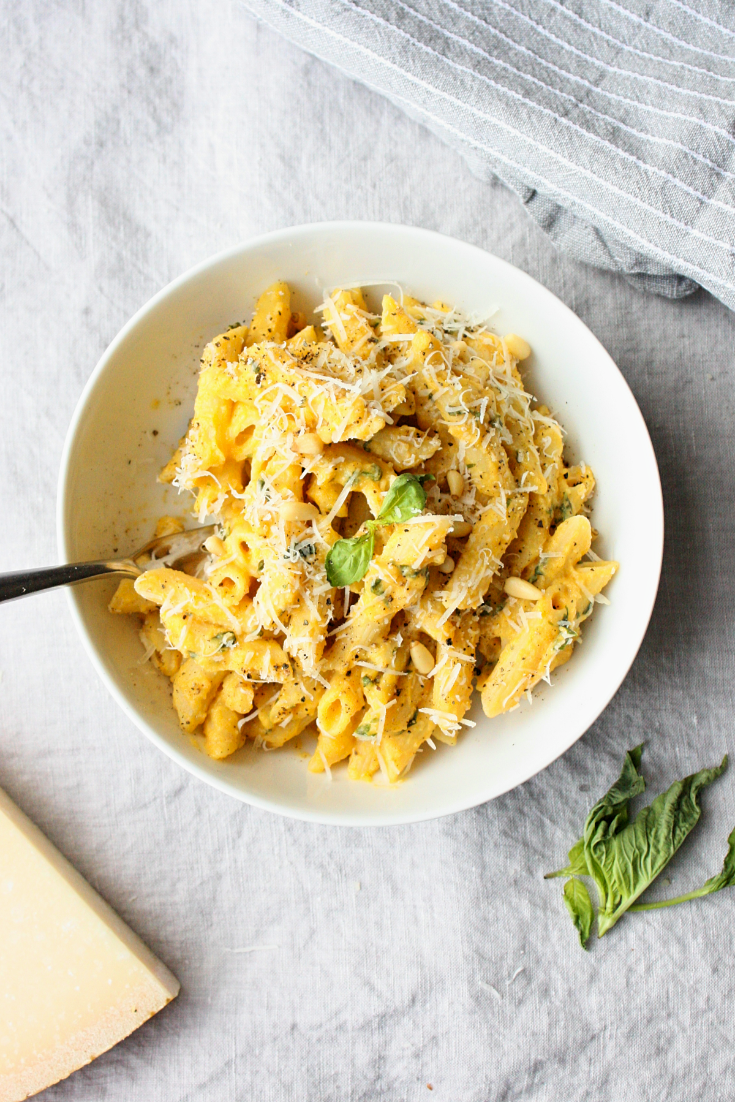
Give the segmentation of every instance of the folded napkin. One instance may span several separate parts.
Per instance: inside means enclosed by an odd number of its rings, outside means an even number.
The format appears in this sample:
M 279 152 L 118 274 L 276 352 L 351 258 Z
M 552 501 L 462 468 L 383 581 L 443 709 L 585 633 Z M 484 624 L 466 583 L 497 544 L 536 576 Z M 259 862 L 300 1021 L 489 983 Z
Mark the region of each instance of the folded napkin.
M 593 265 L 621 273 L 646 290 L 677 298 L 691 293 L 700 284 L 735 310 L 735 5 L 722 0 L 510 0 L 244 0 L 248 10 L 289 39 L 385 95 L 457 149 L 480 177 L 495 175 L 517 192 L 527 209 L 560 248 Z

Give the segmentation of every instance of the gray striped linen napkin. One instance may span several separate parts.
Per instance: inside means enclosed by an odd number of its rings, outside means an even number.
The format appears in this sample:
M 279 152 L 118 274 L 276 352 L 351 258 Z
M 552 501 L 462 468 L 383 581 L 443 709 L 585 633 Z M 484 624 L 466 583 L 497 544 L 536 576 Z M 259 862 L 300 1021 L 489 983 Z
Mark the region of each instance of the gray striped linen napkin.
M 645 290 L 676 298 L 690 294 L 699 284 L 735 310 L 735 4 L 714 0 L 542 0 L 245 0 L 246 9 L 289 39 L 386 96 L 460 152 L 480 177 L 497 176 L 517 192 L 527 209 L 558 246 L 582 261 L 623 274 Z

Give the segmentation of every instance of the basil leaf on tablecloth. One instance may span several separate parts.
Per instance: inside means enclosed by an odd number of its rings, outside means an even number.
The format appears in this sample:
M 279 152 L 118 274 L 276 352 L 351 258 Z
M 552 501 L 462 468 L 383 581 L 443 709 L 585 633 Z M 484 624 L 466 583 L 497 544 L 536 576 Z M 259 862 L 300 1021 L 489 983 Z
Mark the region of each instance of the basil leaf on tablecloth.
M 544 878 L 549 879 L 564 876 L 569 876 L 590 875 L 584 854 L 584 839 L 579 839 L 569 851 L 568 856 L 569 863 L 568 866 L 553 872 L 545 874 Z
M 631 799 L 643 792 L 645 788 L 645 781 L 639 770 L 643 747 L 641 745 L 626 753 L 621 774 L 616 782 L 593 808 L 587 818 L 585 830 L 592 819 L 601 823 L 605 817 L 611 826 L 611 834 L 624 827 L 628 821 L 628 805 Z M 585 838 L 583 835 L 568 852 L 569 866 L 548 874 L 545 878 L 550 878 L 567 875 L 593 875 L 588 865 L 585 850 Z
M 568 866 L 546 876 L 571 876 L 564 887 L 564 900 L 580 936 L 583 948 L 589 935 L 591 902 L 584 884 L 575 878 L 586 875 L 593 879 L 599 896 L 598 937 L 602 936 L 628 911 L 651 910 L 698 898 L 735 884 L 735 830 L 729 835 L 728 848 L 722 871 L 693 892 L 668 900 L 647 904 L 636 904 L 637 900 L 669 863 L 700 818 L 699 796 L 701 791 L 721 775 L 727 767 L 727 754 L 719 766 L 702 770 L 674 783 L 669 789 L 640 811 L 633 822 L 629 822 L 629 800 L 645 791 L 645 780 L 639 771 L 642 749 L 640 745 L 627 753 L 620 777 L 587 816 L 583 835 L 568 853 Z
M 729 886 L 735 886 L 735 828 L 728 837 L 728 851 L 725 858 L 722 871 L 718 874 L 706 881 L 702 887 L 686 894 L 667 900 L 633 905 L 628 909 L 632 912 L 652 910 L 675 905 L 687 901 L 700 898 Z
M 566 907 L 578 932 L 582 948 L 586 949 L 586 943 L 589 938 L 594 918 L 594 911 L 588 891 L 583 881 L 575 877 L 566 882 L 563 891 L 563 896 Z
M 617 819 L 608 816 L 599 804 L 588 817 L 584 833 L 585 855 L 588 867 L 600 895 L 600 907 L 598 915 L 598 937 L 610 929 L 663 870 L 699 820 L 701 811 L 698 801 L 700 791 L 721 775 L 727 764 L 726 756 L 720 766 L 700 771 L 674 783 L 669 789 L 640 811 L 634 822 L 620 829 Z

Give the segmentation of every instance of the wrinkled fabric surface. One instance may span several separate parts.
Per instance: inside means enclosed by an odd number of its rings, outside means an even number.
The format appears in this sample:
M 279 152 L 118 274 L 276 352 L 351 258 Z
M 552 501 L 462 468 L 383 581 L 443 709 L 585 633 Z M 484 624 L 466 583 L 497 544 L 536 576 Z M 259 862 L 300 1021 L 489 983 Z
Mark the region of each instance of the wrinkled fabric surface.
M 676 298 L 686 296 L 700 283 L 733 309 L 735 305 L 735 195 L 733 166 L 735 109 L 735 17 L 731 3 L 623 0 L 332 0 L 243 0 L 247 8 L 286 37 L 385 95 L 461 153 L 480 178 L 499 178 L 516 192 L 529 212 L 560 248 L 591 265 L 621 273 L 644 290 Z
M 137 308 L 164 284 L 196 262 L 256 232 L 326 218 L 388 219 L 441 230 L 495 252 L 546 284 L 589 325 L 622 368 L 646 416 L 660 465 L 668 520 L 663 580 L 650 630 L 629 676 L 598 722 L 565 756 L 526 785 L 474 811 L 419 825 L 375 830 L 309 826 L 244 806 L 192 779 L 143 737 L 110 699 L 81 648 L 62 592 L 36 596 L 0 607 L 0 783 L 182 980 L 181 996 L 139 1032 L 43 1096 L 49 1102 L 349 1102 L 441 1100 L 445 1102 L 681 1102 L 732 1098 L 735 891 L 666 911 L 630 916 L 583 954 L 562 904 L 560 881 L 544 882 L 542 873 L 560 866 L 592 803 L 618 773 L 624 750 L 645 739 L 649 793 L 735 749 L 732 715 L 735 666 L 733 517 L 734 316 L 705 292 L 679 302 L 641 294 L 627 282 L 561 255 L 501 184 L 479 180 L 452 150 L 398 108 L 251 20 L 241 7 L 197 2 L 72 5 L 32 0 L 8 9 L 0 31 L 1 213 L 0 440 L 4 524 L 0 571 L 56 562 L 55 491 L 63 438 L 84 383 L 107 344 Z M 734 770 L 705 793 L 702 823 L 667 873 L 672 882 L 656 892 L 683 892 L 719 870 L 735 815 Z

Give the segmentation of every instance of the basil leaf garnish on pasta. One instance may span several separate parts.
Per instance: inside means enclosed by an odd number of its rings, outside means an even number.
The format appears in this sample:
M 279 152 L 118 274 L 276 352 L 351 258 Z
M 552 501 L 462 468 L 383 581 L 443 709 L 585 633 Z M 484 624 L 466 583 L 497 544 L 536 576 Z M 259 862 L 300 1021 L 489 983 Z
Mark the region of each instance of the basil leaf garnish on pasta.
M 371 527 L 367 532 L 360 536 L 349 539 L 341 539 L 336 542 L 327 554 L 325 563 L 327 578 L 331 585 L 337 587 L 347 586 L 360 580 L 366 574 L 374 549 L 374 533 Z
M 391 485 L 384 499 L 376 520 L 379 524 L 394 524 L 401 523 L 421 513 L 426 503 L 426 494 L 420 480 L 416 476 L 404 473 L 398 476 Z
M 582 836 L 570 850 L 566 867 L 547 876 L 571 876 L 564 887 L 564 899 L 584 947 L 592 925 L 579 876 L 590 876 L 594 882 L 599 900 L 597 919 L 598 938 L 602 936 L 628 911 L 652 910 L 699 898 L 735 884 L 735 830 L 728 836 L 728 849 L 722 870 L 698 889 L 672 899 L 647 903 L 636 902 L 665 868 L 701 818 L 700 793 L 723 773 L 727 766 L 727 754 L 719 766 L 701 770 L 675 783 L 629 821 L 629 801 L 644 791 L 646 782 L 639 770 L 642 750 L 641 745 L 626 754 L 620 777 L 588 814 Z
M 374 551 L 374 529 L 380 525 L 401 523 L 421 513 L 426 503 L 426 493 L 422 487 L 423 476 L 416 476 L 404 473 L 397 477 L 386 494 L 377 517 L 366 522 L 367 531 L 361 536 L 336 541 L 326 557 L 325 565 L 328 582 L 335 587 L 349 585 L 362 579 L 367 571 Z

